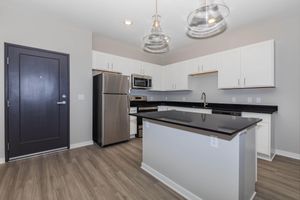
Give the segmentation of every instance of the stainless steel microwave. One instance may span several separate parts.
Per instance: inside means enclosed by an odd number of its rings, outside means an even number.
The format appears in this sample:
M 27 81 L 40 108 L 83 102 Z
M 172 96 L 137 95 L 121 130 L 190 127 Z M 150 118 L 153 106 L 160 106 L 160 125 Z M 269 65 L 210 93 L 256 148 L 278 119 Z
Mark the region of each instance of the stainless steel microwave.
M 152 87 L 152 77 L 150 76 L 140 75 L 136 74 L 132 74 L 131 77 L 131 83 L 132 89 L 151 89 Z

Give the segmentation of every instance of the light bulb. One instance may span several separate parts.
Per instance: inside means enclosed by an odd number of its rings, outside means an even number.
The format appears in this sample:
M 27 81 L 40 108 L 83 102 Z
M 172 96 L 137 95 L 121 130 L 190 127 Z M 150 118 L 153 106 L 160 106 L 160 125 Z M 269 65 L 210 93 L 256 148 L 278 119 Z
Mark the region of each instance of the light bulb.
M 216 22 L 216 19 L 214 18 L 210 18 L 208 21 L 209 24 L 212 24 Z

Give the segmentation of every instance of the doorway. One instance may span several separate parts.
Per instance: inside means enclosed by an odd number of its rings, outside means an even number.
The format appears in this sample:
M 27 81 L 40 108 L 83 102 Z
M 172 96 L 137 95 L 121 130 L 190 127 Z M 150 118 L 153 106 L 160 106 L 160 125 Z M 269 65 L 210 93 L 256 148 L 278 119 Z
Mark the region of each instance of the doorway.
M 5 43 L 5 98 L 6 102 L 5 109 L 5 157 L 6 161 L 40 153 L 66 148 L 70 147 L 69 130 L 69 55 L 40 49 Z

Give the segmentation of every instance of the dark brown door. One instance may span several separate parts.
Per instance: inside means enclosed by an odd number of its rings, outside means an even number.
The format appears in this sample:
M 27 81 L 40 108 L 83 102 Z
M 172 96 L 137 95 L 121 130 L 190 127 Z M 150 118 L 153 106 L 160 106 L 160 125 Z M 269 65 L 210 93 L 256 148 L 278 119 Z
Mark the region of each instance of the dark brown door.
M 6 60 L 7 58 L 6 69 L 6 160 L 17 157 L 40 152 L 66 147 L 69 147 L 69 56 L 65 54 L 15 45 L 9 44 L 5 44 Z

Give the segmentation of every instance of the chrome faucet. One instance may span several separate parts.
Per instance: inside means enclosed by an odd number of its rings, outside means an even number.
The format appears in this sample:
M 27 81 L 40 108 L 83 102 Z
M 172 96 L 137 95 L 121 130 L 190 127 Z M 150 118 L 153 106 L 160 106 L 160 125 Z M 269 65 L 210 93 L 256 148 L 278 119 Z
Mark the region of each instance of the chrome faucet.
M 205 109 L 207 105 L 208 105 L 206 99 L 206 94 L 204 91 L 201 95 L 201 100 L 203 101 L 204 107 Z

